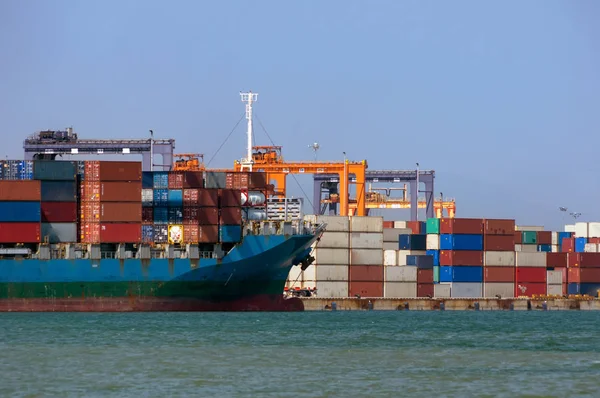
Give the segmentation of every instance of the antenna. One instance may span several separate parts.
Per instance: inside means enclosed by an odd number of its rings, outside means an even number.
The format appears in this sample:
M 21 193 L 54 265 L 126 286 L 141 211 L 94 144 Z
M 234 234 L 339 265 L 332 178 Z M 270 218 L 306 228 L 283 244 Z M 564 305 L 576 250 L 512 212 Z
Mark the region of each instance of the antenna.
M 248 120 L 247 133 L 247 154 L 246 158 L 242 163 L 242 168 L 246 168 L 250 171 L 252 171 L 252 136 L 253 132 L 252 109 L 252 104 L 257 101 L 258 93 L 253 93 L 250 91 L 246 93 L 240 91 L 241 100 L 246 103 L 246 119 Z
M 312 144 L 308 145 L 308 147 L 314 151 L 314 155 L 316 161 L 317 159 L 317 152 L 320 148 L 319 144 L 316 141 Z

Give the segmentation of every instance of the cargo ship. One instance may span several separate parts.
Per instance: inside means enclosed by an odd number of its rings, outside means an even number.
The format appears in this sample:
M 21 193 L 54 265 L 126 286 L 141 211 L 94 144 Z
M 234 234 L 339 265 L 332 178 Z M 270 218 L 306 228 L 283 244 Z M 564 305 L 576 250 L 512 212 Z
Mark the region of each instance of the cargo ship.
M 0 311 L 89 311 L 112 312 L 137 311 L 291 311 L 304 309 L 302 301 L 296 298 L 284 298 L 283 291 L 290 270 L 295 264 L 305 269 L 312 263 L 311 247 L 324 231 L 325 225 L 304 221 L 301 216 L 292 220 L 270 221 L 265 217 L 269 187 L 263 172 L 143 171 L 139 162 L 34 160 L 30 161 L 1 161 L 0 171 Z

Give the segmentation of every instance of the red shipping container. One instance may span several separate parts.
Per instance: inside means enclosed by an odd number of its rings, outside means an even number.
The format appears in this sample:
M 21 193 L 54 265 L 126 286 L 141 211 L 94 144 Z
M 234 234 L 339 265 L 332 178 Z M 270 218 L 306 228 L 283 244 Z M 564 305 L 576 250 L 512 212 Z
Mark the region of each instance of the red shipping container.
M 10 222 L 8 223 L 0 223 L 0 243 L 40 243 L 41 229 L 41 223 L 24 223 Z
M 580 267 L 583 268 L 596 268 L 600 267 L 600 253 L 595 253 L 588 252 L 584 253 L 580 253 Z
M 483 234 L 483 227 L 484 223 L 483 219 L 465 218 L 440 218 L 440 234 Z
M 407 223 L 406 227 L 412 231 L 412 234 L 416 235 L 417 234 L 421 234 L 426 232 L 422 222 L 418 221 L 407 221 Z
M 351 265 L 350 267 L 349 276 L 351 281 L 383 282 L 384 278 L 384 267 L 377 265 Z
M 142 220 L 142 208 L 141 203 L 125 202 L 103 202 L 100 207 L 100 222 L 136 222 L 140 223 Z
M 600 268 L 580 268 L 580 283 L 600 283 Z
M 122 202 L 141 202 L 141 182 L 109 182 L 86 181 L 82 182 L 83 192 L 81 199 L 83 201 Z
M 546 283 L 547 277 L 547 272 L 546 268 L 538 267 L 516 267 L 516 283 Z
M 568 268 L 567 273 L 568 273 L 567 278 L 567 282 L 570 283 L 581 283 L 580 268 Z
M 573 253 L 569 252 L 568 255 L 567 260 L 568 258 L 568 266 L 569 268 L 578 267 L 580 266 L 580 253 Z
M 240 225 L 242 222 L 242 213 L 241 208 L 237 207 L 224 207 L 220 209 L 220 225 Z
M 457 251 L 441 250 L 440 253 L 440 265 L 445 266 L 483 266 L 483 251 Z
M 249 189 L 254 190 L 264 190 L 268 183 L 267 178 L 267 173 L 265 172 L 252 172 L 250 173 L 249 174 L 249 180 L 248 185 Z
M 574 252 L 575 248 L 575 239 L 573 238 L 563 238 L 562 241 L 562 247 L 561 251 L 564 252 L 570 252 L 568 253 Z
M 92 222 L 99 222 L 100 212 L 100 202 L 92 202 L 82 201 L 80 205 L 80 218 L 81 222 L 85 223 Z M 85 242 L 88 243 L 93 243 L 91 242 Z
M 219 189 L 198 189 L 199 201 L 199 206 L 204 207 L 218 207 L 219 203 Z M 241 202 L 241 196 L 240 198 L 240 204 Z
M 241 191 L 236 189 L 221 189 L 219 193 L 220 199 L 220 207 L 241 207 L 242 198 Z
M 198 213 L 199 225 L 219 225 L 219 208 L 207 207 L 205 208 L 198 208 Z
M 434 280 L 434 274 L 433 269 L 418 269 L 417 274 L 417 283 L 420 284 L 433 284 Z
M 100 243 L 100 224 L 97 222 L 82 222 L 80 225 L 80 239 L 81 243 L 86 243 L 90 244 L 95 243 Z
M 417 285 L 417 297 L 433 297 L 434 295 L 434 285 L 429 283 L 420 283 L 418 284 Z
M 383 228 L 394 228 L 394 221 L 383 221 Z
M 484 275 L 483 273 L 484 282 L 489 283 L 505 283 L 514 282 L 515 278 L 515 267 L 504 267 L 506 266 L 495 267 L 491 267 L 484 267 L 483 269 Z
M 183 187 L 183 178 L 184 180 L 183 172 L 170 172 L 168 175 L 168 188 L 171 189 L 182 189 Z
M 41 216 L 42 222 L 47 223 L 51 223 L 55 222 L 62 223 L 72 223 L 77 221 L 77 202 L 41 202 Z
M 516 244 L 522 244 L 522 233 L 521 231 L 517 231 L 514 233 L 515 243 Z
M 548 268 L 557 267 L 565 267 L 565 269 L 568 265 L 567 253 L 552 253 L 548 252 L 546 255 L 546 259 L 547 265 Z
M 141 223 L 100 223 L 100 239 L 101 243 L 141 243 Z
M 552 243 L 552 232 L 550 231 L 537 231 L 536 236 L 537 234 L 537 239 L 536 243 L 538 244 L 542 244 L 551 245 Z
M 198 225 L 200 220 L 200 209 L 196 207 L 184 207 L 183 210 L 183 220 L 184 224 L 193 224 Z
M 183 239 L 184 243 L 188 243 L 193 244 L 198 243 L 199 239 L 199 226 L 196 224 L 184 224 L 184 230 Z
M 203 177 L 203 172 L 199 171 L 187 171 L 183 172 L 183 176 L 182 187 L 185 189 L 191 188 L 194 189 L 203 188 L 204 184 Z
M 41 201 L 41 182 L 37 180 L 0 180 L 0 201 Z
M 600 238 L 596 237 L 594 238 L 587 238 L 587 242 L 589 243 L 596 244 L 600 244 Z
M 84 181 L 141 181 L 142 168 L 141 162 L 115 161 L 86 161 L 84 165 Z
M 543 295 L 547 294 L 547 287 L 546 283 L 516 283 L 515 286 L 515 297 L 523 296 L 530 297 L 534 295 Z
M 145 223 L 154 223 L 153 208 L 154 207 L 142 207 L 142 222 Z
M 199 228 L 199 243 L 217 243 L 219 240 L 219 225 L 200 225 Z
M 183 205 L 188 207 L 191 206 L 198 206 L 199 204 L 199 193 L 198 189 L 184 189 L 183 192 Z
M 383 297 L 383 282 L 363 281 L 349 281 L 349 296 L 352 297 L 359 295 L 362 297 Z
M 514 234 L 509 235 L 484 235 L 484 251 L 515 251 L 515 243 Z
M 515 229 L 515 219 L 484 219 L 484 234 L 495 235 L 514 235 Z

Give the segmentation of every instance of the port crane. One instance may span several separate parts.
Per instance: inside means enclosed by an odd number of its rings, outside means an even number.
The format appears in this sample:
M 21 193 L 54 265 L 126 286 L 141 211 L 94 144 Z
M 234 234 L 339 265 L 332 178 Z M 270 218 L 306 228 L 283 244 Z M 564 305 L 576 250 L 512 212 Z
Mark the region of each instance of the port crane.
M 204 163 L 204 154 L 184 153 L 179 154 L 173 154 L 174 158 L 173 171 L 203 171 L 206 169 Z

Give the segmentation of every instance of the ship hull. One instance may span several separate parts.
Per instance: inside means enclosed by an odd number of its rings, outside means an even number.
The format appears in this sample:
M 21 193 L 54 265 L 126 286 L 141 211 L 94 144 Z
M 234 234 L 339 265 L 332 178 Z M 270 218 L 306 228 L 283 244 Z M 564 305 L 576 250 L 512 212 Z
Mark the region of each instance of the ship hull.
M 42 260 L 33 259 L 15 260 L 0 260 L 0 311 L 9 312 L 53 311 L 68 312 L 194 311 L 302 311 L 304 306 L 299 299 L 283 299 L 283 290 L 291 267 L 299 263 L 309 255 L 316 235 L 260 235 L 247 237 L 221 260 L 203 258 L 198 260 L 180 259 L 112 259 L 94 260 L 84 259 L 70 260 L 64 259 Z

